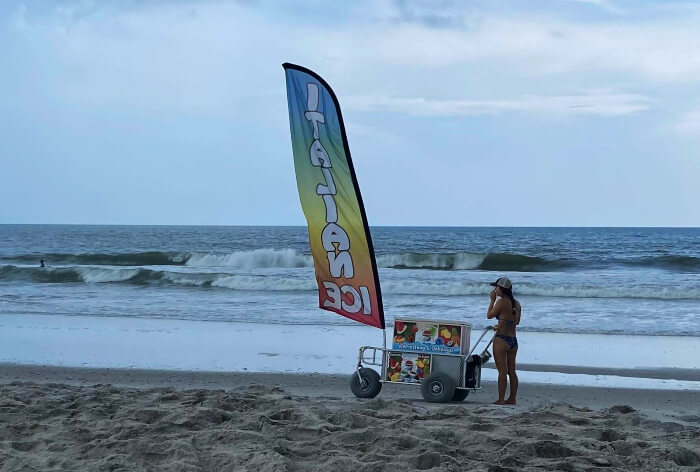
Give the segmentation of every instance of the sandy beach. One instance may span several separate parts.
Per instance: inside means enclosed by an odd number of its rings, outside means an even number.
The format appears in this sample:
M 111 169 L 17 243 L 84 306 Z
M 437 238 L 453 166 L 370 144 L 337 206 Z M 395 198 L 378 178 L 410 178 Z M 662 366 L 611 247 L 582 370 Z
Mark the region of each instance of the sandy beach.
M 435 405 L 425 403 L 416 388 L 386 386 L 376 400 L 358 400 L 350 394 L 345 375 L 229 373 L 52 367 L 3 364 L 0 368 L 0 471 L 58 470 L 173 470 L 177 471 L 256 470 L 263 471 L 360 470 L 472 470 L 495 471 L 538 470 L 700 470 L 700 411 L 697 392 L 522 384 L 519 404 L 514 407 L 491 406 L 496 386 L 487 382 L 483 389 L 459 404 Z

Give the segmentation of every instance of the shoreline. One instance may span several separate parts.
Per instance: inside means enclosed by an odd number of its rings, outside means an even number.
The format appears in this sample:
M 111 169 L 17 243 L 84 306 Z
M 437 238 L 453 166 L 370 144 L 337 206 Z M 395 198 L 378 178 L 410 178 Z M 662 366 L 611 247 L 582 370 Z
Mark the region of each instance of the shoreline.
M 549 364 L 528 364 L 518 363 L 517 367 L 518 371 L 533 372 L 548 372 L 566 374 L 577 374 L 597 376 L 610 376 L 636 378 L 666 380 L 670 380 L 689 381 L 696 382 L 700 381 L 700 369 L 674 368 L 675 367 L 663 368 L 623 368 L 580 366 Z M 484 369 L 495 369 L 495 365 L 490 363 L 484 366 Z
M 365 345 L 381 346 L 381 330 L 362 326 L 269 325 L 246 323 L 53 315 L 6 315 L 0 317 L 0 363 L 27 365 L 51 365 L 61 367 L 119 368 L 184 371 L 351 374 L 357 362 L 358 347 Z M 518 369 L 527 383 L 651 389 L 690 390 L 700 391 L 700 338 L 689 337 L 601 335 L 521 332 L 519 338 Z M 492 360 L 483 368 L 484 381 L 495 380 L 496 374 Z M 481 334 L 472 331 L 472 342 Z M 480 352 L 486 344 L 482 343 L 475 351 Z

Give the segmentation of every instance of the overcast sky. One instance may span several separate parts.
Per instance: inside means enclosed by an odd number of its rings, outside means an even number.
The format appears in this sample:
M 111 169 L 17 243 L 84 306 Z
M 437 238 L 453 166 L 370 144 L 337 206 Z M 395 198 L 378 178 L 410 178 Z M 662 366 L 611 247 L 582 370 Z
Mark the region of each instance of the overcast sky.
M 700 226 L 700 4 L 668 1 L 562 0 L 540 1 L 248 1 L 7 1 L 0 2 L 0 223 L 39 223 L 284 225 L 305 224 L 296 191 L 282 63 L 287 61 L 310 67 L 327 80 L 339 98 L 347 126 L 350 147 L 371 225 L 548 226 Z

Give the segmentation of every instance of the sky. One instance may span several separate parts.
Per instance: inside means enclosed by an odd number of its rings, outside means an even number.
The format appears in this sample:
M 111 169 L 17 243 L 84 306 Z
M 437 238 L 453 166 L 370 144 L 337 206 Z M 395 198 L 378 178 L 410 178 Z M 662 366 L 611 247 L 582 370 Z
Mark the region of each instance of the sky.
M 304 65 L 325 78 L 339 97 L 353 158 L 370 225 L 443 226 L 700 226 L 700 3 L 665 1 L 568 0 L 378 1 L 215 1 L 5 0 L 0 3 L 0 223 L 255 225 L 305 225 L 298 197 L 290 141 L 283 61 Z

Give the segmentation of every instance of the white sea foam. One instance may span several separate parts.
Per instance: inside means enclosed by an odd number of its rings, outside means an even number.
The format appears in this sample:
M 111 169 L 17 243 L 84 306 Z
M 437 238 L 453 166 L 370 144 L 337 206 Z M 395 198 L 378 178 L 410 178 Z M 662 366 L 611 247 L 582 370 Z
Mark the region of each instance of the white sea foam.
M 264 275 L 239 275 L 223 273 L 189 273 L 177 271 L 148 271 L 139 275 L 143 282 L 151 281 L 155 282 L 162 281 L 178 285 L 201 286 L 208 285 L 242 291 L 308 291 L 317 289 L 316 282 L 312 277 L 304 278 Z M 562 298 L 621 298 L 679 300 L 687 299 L 700 300 L 700 287 L 636 286 L 602 286 L 569 284 L 565 285 L 526 283 L 518 284 L 516 296 L 536 296 Z M 488 295 L 490 287 L 484 283 L 451 281 L 407 280 L 385 278 L 382 282 L 382 291 L 387 294 L 397 295 L 448 296 Z M 134 278 L 143 269 L 101 268 L 81 267 L 76 269 L 81 278 L 88 283 L 122 282 Z
M 216 277 L 216 275 L 204 274 L 189 274 L 181 272 L 164 272 L 162 275 L 162 279 L 177 285 L 203 286 L 212 281 L 212 277 Z
M 183 267 L 179 269 L 162 271 L 140 268 L 102 267 L 86 266 L 39 269 L 32 267 L 1 266 L 6 273 L 25 273 L 37 277 L 41 276 L 52 282 L 75 282 L 81 280 L 87 283 L 116 283 L 129 281 L 141 284 L 169 284 L 187 286 L 211 286 L 243 291 L 308 291 L 317 290 L 316 282 L 310 273 L 294 273 L 298 276 L 276 275 L 252 275 L 235 273 L 241 266 L 226 267 L 221 271 L 211 271 L 198 267 Z M 634 285 L 610 285 L 583 283 L 560 284 L 539 281 L 517 283 L 515 296 L 525 296 L 565 298 L 675 300 L 700 300 L 700 287 L 686 282 L 679 285 L 646 284 Z M 382 278 L 382 292 L 390 295 L 445 296 L 487 295 L 491 288 L 483 282 L 421 278 L 404 278 L 397 272 L 387 272 Z M 285 263 L 298 261 L 311 263 L 309 256 L 300 255 L 286 249 L 276 260 Z M 273 258 L 256 257 L 248 253 L 248 257 L 237 257 L 236 262 L 263 264 L 252 267 L 265 267 L 269 264 L 274 264 Z
M 621 287 L 579 286 L 573 285 L 565 286 L 520 284 L 516 295 L 573 298 L 626 298 L 675 300 L 690 299 L 700 299 L 700 288 L 692 289 L 679 289 L 664 287 Z M 491 288 L 484 283 L 438 282 L 407 280 L 384 280 L 382 284 L 382 291 L 389 295 L 457 296 L 487 295 Z M 274 291 L 312 291 L 318 289 L 314 279 L 292 278 L 273 276 L 252 276 L 222 275 L 215 278 L 210 285 L 237 290 Z
M 690 299 L 700 299 L 700 288 L 652 287 L 621 287 L 617 286 L 605 287 L 601 286 L 529 284 L 518 284 L 516 297 L 520 295 L 571 298 L 626 298 L 675 300 Z M 382 283 L 383 293 L 401 295 L 431 295 L 454 296 L 487 295 L 491 288 L 483 283 L 441 282 L 406 280 L 387 280 Z
M 243 269 L 266 268 L 276 267 L 285 268 L 290 268 L 309 267 L 313 265 L 311 256 L 299 254 L 294 249 L 255 249 L 257 250 L 236 252 L 225 255 L 220 255 L 204 253 L 196 253 L 191 256 L 185 265 L 196 267 L 226 267 Z
M 139 273 L 140 269 L 103 268 L 87 267 L 77 267 L 76 270 L 81 278 L 88 283 L 97 283 L 120 282 L 128 280 L 135 276 Z
M 313 261 L 310 255 L 300 254 L 293 249 L 275 249 L 271 248 L 235 252 L 227 254 L 193 253 L 185 265 L 193 267 L 224 267 L 245 269 L 266 268 L 288 268 L 313 267 Z M 408 253 L 384 255 L 377 256 L 377 266 L 385 268 L 393 267 L 467 270 L 478 268 L 485 258 L 486 254 L 464 252 L 455 254 L 424 254 Z
M 435 269 L 469 270 L 478 268 L 482 263 L 486 256 L 486 254 L 463 252 L 455 254 L 440 254 L 436 253 L 430 254 L 407 253 L 387 255 L 381 255 L 377 257 L 377 263 L 379 267 L 429 268 Z
M 237 276 L 226 276 L 218 278 L 212 282 L 211 286 L 222 287 L 236 290 L 275 291 L 311 291 L 317 289 L 315 280 L 311 279 L 296 279 L 280 277 L 244 276 Z
M 520 284 L 517 290 L 518 294 L 538 296 L 589 298 L 624 298 L 657 299 L 675 300 L 688 299 L 700 299 L 700 287 L 692 288 L 657 286 L 606 286 L 570 285 L 554 286 L 550 285 Z

